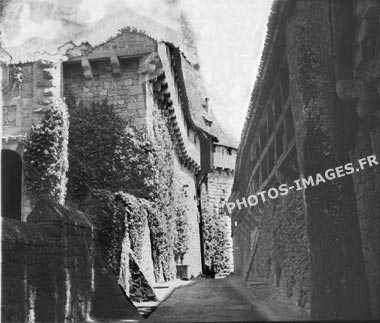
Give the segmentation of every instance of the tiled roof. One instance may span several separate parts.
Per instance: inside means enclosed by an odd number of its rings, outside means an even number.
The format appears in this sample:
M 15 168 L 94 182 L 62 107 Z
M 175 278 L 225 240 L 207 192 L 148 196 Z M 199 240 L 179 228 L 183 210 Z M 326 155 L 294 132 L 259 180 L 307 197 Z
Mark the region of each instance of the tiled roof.
M 218 144 L 234 148 L 238 148 L 238 143 L 236 139 L 225 130 L 221 126 L 212 111 L 208 114 L 204 106 L 206 102 L 207 94 L 202 77 L 197 68 L 190 64 L 179 50 L 174 50 L 175 56 L 174 54 L 175 65 L 181 67 L 176 71 L 180 70 L 179 81 L 183 83 L 187 101 L 188 102 L 189 116 L 195 125 L 203 131 L 215 138 Z M 211 126 L 207 125 L 205 121 L 211 121 Z

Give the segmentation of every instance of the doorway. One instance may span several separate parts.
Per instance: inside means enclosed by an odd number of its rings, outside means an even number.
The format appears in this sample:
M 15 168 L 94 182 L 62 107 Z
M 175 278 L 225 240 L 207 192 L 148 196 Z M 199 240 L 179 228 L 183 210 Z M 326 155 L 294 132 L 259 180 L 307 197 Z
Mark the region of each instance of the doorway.
M 2 149 L 1 154 L 1 213 L 2 217 L 12 218 L 14 219 L 21 220 L 21 205 L 22 183 L 22 163 L 20 155 L 16 152 L 11 150 L 6 149 Z

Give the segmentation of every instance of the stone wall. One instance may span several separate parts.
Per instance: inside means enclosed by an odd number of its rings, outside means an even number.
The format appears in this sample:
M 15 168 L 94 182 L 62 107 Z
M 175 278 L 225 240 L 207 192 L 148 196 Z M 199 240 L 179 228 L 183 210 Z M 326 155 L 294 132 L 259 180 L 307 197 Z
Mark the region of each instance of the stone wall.
M 221 218 L 223 231 L 224 235 L 226 252 L 229 255 L 227 263 L 227 272 L 233 272 L 233 251 L 232 247 L 231 224 L 231 218 L 227 214 L 223 206 L 228 199 L 231 193 L 232 184 L 233 180 L 233 173 L 229 171 L 213 170 L 214 171 L 208 174 L 208 192 L 209 202 L 212 208 L 217 212 L 223 212 Z
M 52 203 L 43 201 L 39 203 L 28 217 L 28 222 L 22 222 L 12 219 L 2 218 L 2 321 L 7 322 L 78 322 L 91 318 L 139 318 L 138 313 L 117 284 L 117 278 L 108 272 L 101 257 L 96 237 L 96 231 L 89 217 L 83 214 Z
M 32 124 L 39 124 L 42 120 L 45 114 L 46 107 L 54 100 L 60 97 L 61 87 L 61 69 L 59 64 L 55 64 L 44 61 L 14 65 L 5 65 L 1 66 L 2 74 L 2 113 L 3 117 L 2 122 L 2 148 L 11 150 L 17 152 L 22 159 L 24 146 L 23 141 L 31 129 Z M 30 213 L 32 206 L 23 188 L 22 191 L 22 206 L 21 211 L 22 219 L 25 220 L 26 216 Z
M 309 268 L 308 251 L 302 194 L 298 192 L 292 192 L 283 197 L 264 204 L 260 207 L 256 207 L 249 211 L 249 215 L 252 220 L 251 225 L 245 229 L 235 230 L 234 235 L 235 266 L 238 274 L 242 275 L 247 279 L 262 282 L 268 282 L 274 284 L 286 292 L 287 297 L 292 297 L 299 306 L 304 307 L 309 305 Z
M 140 77 L 137 71 L 139 64 L 139 58 L 120 59 L 120 75 L 113 74 L 111 65 L 109 59 L 105 59 L 97 61 L 91 62 L 93 79 L 86 81 L 80 62 L 71 62 L 65 63 L 63 68 L 64 90 L 64 96 L 69 100 L 74 99 L 76 103 L 82 102 L 84 106 L 90 107 L 92 103 L 102 103 L 105 99 L 109 105 L 113 105 L 117 113 L 121 116 L 127 119 L 133 116 L 138 125 L 146 124 L 146 112 L 144 86 L 140 82 Z
M 38 62 L 7 66 L 3 66 L 3 81 L 6 86 L 3 90 L 3 138 L 21 136 L 29 133 L 32 124 L 38 124 L 42 119 L 44 115 L 44 108 L 56 98 L 59 98 L 61 89 L 60 82 L 60 66 L 44 61 L 38 61 Z
M 237 152 L 237 150 L 232 148 L 218 145 L 214 144 L 213 160 L 213 164 L 215 168 L 217 167 L 221 168 L 234 169 L 235 167 L 235 163 Z
M 195 179 L 193 174 L 179 162 L 177 156 L 175 159 L 175 168 L 174 181 L 175 191 L 180 192 L 182 195 L 186 209 L 187 209 L 186 213 L 188 222 L 188 232 L 189 236 L 188 243 L 188 249 L 183 260 L 183 265 L 189 265 L 189 275 L 196 277 L 202 272 L 200 238 L 199 223 L 200 219 L 197 204 L 197 194 L 195 186 Z
M 355 172 L 353 175 L 356 197 L 356 202 L 359 218 L 362 246 L 366 272 L 371 298 L 371 310 L 375 318 L 380 317 L 380 259 L 378 255 L 380 254 L 380 166 L 375 167 L 366 167 L 360 172 Z M 351 151 L 351 162 L 357 164 L 358 159 L 374 154 L 377 156 L 377 160 L 380 161 L 380 128 L 379 126 L 370 132 L 363 130 L 358 132 L 355 149 Z
M 151 243 L 150 230 L 148 225 L 148 221 L 146 221 L 142 232 L 142 236 L 138 238 L 141 242 L 141 254 L 138 260 L 140 269 L 151 286 L 153 286 L 155 282 L 154 272 L 154 268 L 152 256 L 152 248 Z

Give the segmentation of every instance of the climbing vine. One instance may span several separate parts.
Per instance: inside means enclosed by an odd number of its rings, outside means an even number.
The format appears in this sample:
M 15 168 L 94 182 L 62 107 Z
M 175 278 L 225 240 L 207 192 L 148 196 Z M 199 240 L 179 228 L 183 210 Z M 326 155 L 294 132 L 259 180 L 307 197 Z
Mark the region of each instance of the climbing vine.
M 84 210 L 93 216 L 96 224 L 101 251 L 106 262 L 116 275 L 119 275 L 123 239 L 126 233 L 125 214 L 125 210 L 123 205 L 120 200 L 117 199 L 115 193 L 105 190 L 96 190 L 94 193 L 98 203 L 93 203 Z
M 224 212 L 219 212 L 219 210 L 212 207 L 207 196 L 206 187 L 202 186 L 201 190 L 202 204 L 202 225 L 203 229 L 202 231 L 204 246 L 204 254 L 207 273 L 213 276 L 226 270 L 230 261 L 231 256 L 227 249 L 228 241 L 225 225 L 223 219 L 225 215 Z
M 66 172 L 68 168 L 68 158 L 67 154 L 68 136 L 68 131 L 69 125 L 66 104 L 60 100 L 56 100 L 46 109 L 45 116 L 41 123 L 33 126 L 29 135 L 25 142 L 24 159 L 25 186 L 28 195 L 34 203 L 41 199 L 51 199 L 61 204 L 64 204 L 66 193 Z
M 68 174 L 68 191 L 70 196 L 76 200 L 83 199 L 90 189 L 106 189 L 114 192 L 119 190 L 127 191 L 135 196 L 149 198 L 154 194 L 153 172 L 154 160 L 151 143 L 147 138 L 143 130 L 134 127 L 133 119 L 125 120 L 116 114 L 113 107 L 107 105 L 105 101 L 103 104 L 93 105 L 89 108 L 73 105 L 69 107 L 70 115 L 70 129 L 69 156 L 70 168 Z
M 167 121 L 160 111 L 156 110 L 153 113 L 153 132 L 152 145 L 154 149 L 154 158 L 155 162 L 154 169 L 154 177 L 157 184 L 153 200 L 154 206 L 151 210 L 149 216 L 149 224 L 151 232 L 152 250 L 154 269 L 156 280 L 164 279 L 169 280 L 175 277 L 176 271 L 174 257 L 174 239 L 176 227 L 175 226 L 175 210 L 173 186 L 174 166 L 174 151 L 166 123 Z
M 144 226 L 148 225 L 150 230 L 153 263 L 156 280 L 164 279 L 169 280 L 175 277 L 175 257 L 181 257 L 186 249 L 187 240 L 183 206 L 173 190 L 174 160 L 174 151 L 166 123 L 168 119 L 159 111 L 153 111 L 153 135 L 149 138 L 145 129 L 137 128 L 132 118 L 125 120 L 116 114 L 113 107 L 104 102 L 100 105 L 93 105 L 89 109 L 74 103 L 69 105 L 70 119 L 70 136 L 69 147 L 70 169 L 68 173 L 68 190 L 71 201 L 78 203 L 86 202 L 94 193 L 103 204 L 99 212 L 95 212 L 99 218 L 101 230 L 101 239 L 105 256 L 112 267 L 116 270 L 120 267 L 120 257 L 123 241 L 128 231 L 128 241 L 137 258 L 141 258 L 142 240 L 140 239 Z
M 177 263 L 182 263 L 184 256 L 188 250 L 189 238 L 189 228 L 187 216 L 188 216 L 187 211 L 182 204 L 177 203 L 174 208 L 175 214 L 175 224 L 176 226 L 174 242 L 174 256 Z
M 130 194 L 123 192 L 118 192 L 116 195 L 116 199 L 119 199 L 123 204 L 125 212 L 124 221 L 125 226 L 128 230 L 131 248 L 134 252 L 138 260 L 141 261 L 142 259 L 142 249 L 144 241 L 140 238 L 143 236 L 143 231 L 147 224 L 148 218 L 148 213 L 151 208 L 151 202 L 145 199 L 141 198 L 137 198 Z

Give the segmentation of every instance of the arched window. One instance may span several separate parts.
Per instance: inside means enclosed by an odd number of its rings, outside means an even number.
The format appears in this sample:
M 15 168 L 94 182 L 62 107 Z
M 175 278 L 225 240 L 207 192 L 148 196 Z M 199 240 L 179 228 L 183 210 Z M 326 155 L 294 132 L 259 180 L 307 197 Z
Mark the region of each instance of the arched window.
M 12 218 L 14 219 L 21 220 L 21 195 L 22 167 L 22 163 L 20 155 L 12 150 L 2 149 L 1 154 L 1 213 L 2 217 Z

